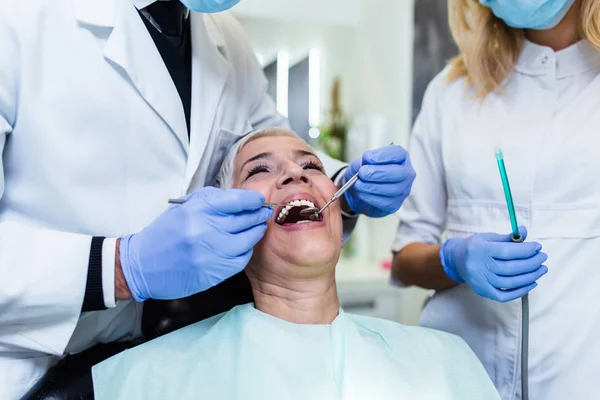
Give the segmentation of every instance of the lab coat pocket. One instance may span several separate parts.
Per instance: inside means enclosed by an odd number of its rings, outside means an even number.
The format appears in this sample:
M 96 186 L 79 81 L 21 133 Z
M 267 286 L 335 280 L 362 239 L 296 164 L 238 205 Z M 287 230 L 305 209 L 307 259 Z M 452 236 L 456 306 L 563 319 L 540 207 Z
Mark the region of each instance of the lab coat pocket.
M 246 121 L 243 125 L 242 129 L 234 131 L 223 128 L 220 129 L 214 144 L 206 177 L 205 186 L 215 186 L 217 182 L 217 178 L 223 164 L 232 147 L 233 147 L 236 142 L 247 134 L 251 132 L 252 128 L 250 122 Z

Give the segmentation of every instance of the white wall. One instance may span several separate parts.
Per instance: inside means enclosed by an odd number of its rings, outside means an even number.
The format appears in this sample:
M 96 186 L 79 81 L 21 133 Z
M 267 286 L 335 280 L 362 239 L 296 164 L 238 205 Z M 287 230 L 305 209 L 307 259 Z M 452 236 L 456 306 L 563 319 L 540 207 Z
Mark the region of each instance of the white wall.
M 265 62 L 274 61 L 277 51 L 284 49 L 289 50 L 292 63 L 306 56 L 312 47 L 321 49 L 323 59 L 322 92 L 322 101 L 324 112 L 329 105 L 329 93 L 331 82 L 335 76 L 342 76 L 342 99 L 344 108 L 357 121 L 374 116 L 379 116 L 386 120 L 388 133 L 376 143 L 360 143 L 365 147 L 379 146 L 391 142 L 403 145 L 407 142 L 411 118 L 411 103 L 413 38 L 413 0 L 244 0 L 232 10 L 246 30 L 256 51 L 265 57 Z
M 366 0 L 357 30 L 357 39 L 355 47 L 355 62 L 357 78 L 353 90 L 355 118 L 359 119 L 363 116 L 379 116 L 383 132 L 377 139 L 371 132 L 371 141 L 355 148 L 354 156 L 358 156 L 364 148 L 372 148 L 386 145 L 392 142 L 401 145 L 407 145 L 410 130 L 411 120 L 412 63 L 413 47 L 413 0 Z M 361 245 L 360 252 L 367 260 L 378 261 L 384 258 L 391 258 L 390 246 L 399 222 L 394 215 L 383 219 L 373 220 L 364 219 L 360 222 L 360 226 L 356 233 Z
M 391 127 L 394 131 L 390 138 L 397 144 L 406 144 L 410 127 L 411 115 L 412 64 L 413 46 L 413 0 L 365 0 L 358 30 L 358 40 L 355 47 L 356 65 L 359 76 L 356 86 L 356 96 L 359 101 L 357 113 L 381 114 L 391 119 Z
M 360 20 L 364 0 L 242 0 L 231 12 L 238 17 L 253 17 L 275 19 L 281 21 L 300 21 L 326 23 L 332 25 L 337 25 L 356 26 Z
M 330 105 L 329 94 L 331 84 L 336 76 L 340 76 L 342 80 L 342 102 L 345 107 L 351 108 L 353 100 L 350 89 L 355 81 L 353 61 L 353 55 L 357 31 L 353 27 L 312 22 L 274 20 L 262 17 L 237 17 L 245 29 L 256 52 L 262 54 L 266 65 L 275 59 L 279 50 L 287 50 L 290 55 L 290 65 L 293 65 L 307 56 L 310 49 L 315 48 L 320 50 L 322 59 L 321 68 L 321 101 L 323 114 Z

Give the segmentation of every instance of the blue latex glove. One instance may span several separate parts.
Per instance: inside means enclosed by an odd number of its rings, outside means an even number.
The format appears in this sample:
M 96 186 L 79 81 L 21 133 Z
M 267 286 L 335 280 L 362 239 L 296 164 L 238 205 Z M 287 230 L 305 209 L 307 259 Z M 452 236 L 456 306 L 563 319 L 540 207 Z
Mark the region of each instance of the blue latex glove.
M 440 257 L 447 276 L 460 283 L 466 283 L 480 296 L 501 302 L 507 302 L 522 297 L 537 286 L 536 281 L 548 272 L 548 268 L 542 264 L 549 258 L 546 254 L 541 252 L 542 246 L 537 242 L 519 243 L 511 243 L 511 235 L 476 234 L 464 239 L 450 239 L 443 244 L 440 251 Z M 521 232 L 525 240 L 527 234 L 526 229 L 522 227 Z
M 358 172 L 360 177 L 353 187 L 345 193 L 347 203 L 351 210 L 358 214 L 363 214 L 375 218 L 384 217 L 396 212 L 409 194 L 416 174 L 410 162 L 408 152 L 400 146 L 393 145 L 374 150 L 365 152 L 362 157 L 353 161 L 345 171 L 342 185 Z
M 210 187 L 206 187 L 188 196 L 188 203 L 170 207 L 150 225 L 139 233 L 121 238 L 120 251 L 121 268 L 134 299 L 140 302 L 150 298 L 166 300 L 186 297 L 208 289 L 242 271 L 247 265 L 252 255 L 253 247 L 262 239 L 267 228 L 266 221 L 273 217 L 273 209 L 263 207 L 265 200 L 264 196 L 257 192 L 245 190 L 231 190 L 225 191 Z

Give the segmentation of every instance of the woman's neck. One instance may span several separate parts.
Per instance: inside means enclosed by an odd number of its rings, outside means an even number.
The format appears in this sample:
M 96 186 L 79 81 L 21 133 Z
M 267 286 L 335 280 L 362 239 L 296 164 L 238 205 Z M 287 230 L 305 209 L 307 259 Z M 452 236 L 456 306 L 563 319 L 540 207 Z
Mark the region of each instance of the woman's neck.
M 544 30 L 526 30 L 526 38 L 530 41 L 536 44 L 552 48 L 555 51 L 560 51 L 574 44 L 581 39 L 578 28 L 579 24 L 579 15 L 581 7 L 581 0 L 577 0 L 560 23 L 555 28 Z
M 288 278 L 272 274 L 262 268 L 250 268 L 246 271 L 252 286 L 255 302 L 255 306 L 258 310 L 289 322 L 299 324 L 331 324 L 339 314 L 339 303 L 334 270 L 322 276 L 309 279 Z

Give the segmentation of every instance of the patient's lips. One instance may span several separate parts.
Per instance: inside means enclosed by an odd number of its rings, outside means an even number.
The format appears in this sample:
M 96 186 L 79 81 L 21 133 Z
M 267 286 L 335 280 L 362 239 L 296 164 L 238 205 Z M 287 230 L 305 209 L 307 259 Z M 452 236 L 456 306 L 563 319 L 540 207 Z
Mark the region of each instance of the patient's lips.
M 311 207 L 319 207 L 317 200 L 311 195 L 307 193 L 298 193 L 286 197 L 283 201 L 279 202 L 287 205 L 278 209 L 275 218 L 277 224 L 285 228 L 292 230 L 299 230 L 319 227 L 324 225 L 322 214 L 318 220 L 310 219 L 310 216 L 305 216 L 300 214 L 301 210 Z

